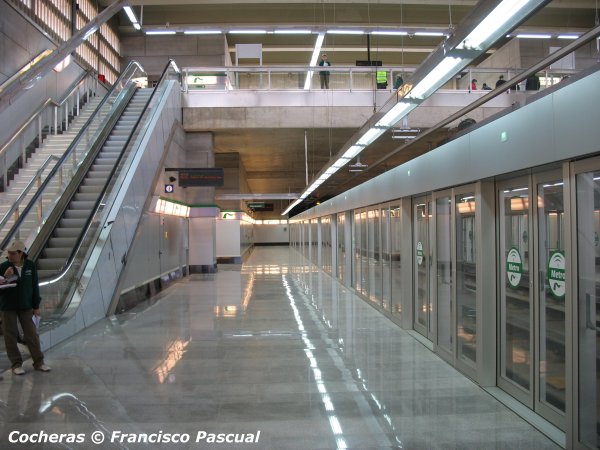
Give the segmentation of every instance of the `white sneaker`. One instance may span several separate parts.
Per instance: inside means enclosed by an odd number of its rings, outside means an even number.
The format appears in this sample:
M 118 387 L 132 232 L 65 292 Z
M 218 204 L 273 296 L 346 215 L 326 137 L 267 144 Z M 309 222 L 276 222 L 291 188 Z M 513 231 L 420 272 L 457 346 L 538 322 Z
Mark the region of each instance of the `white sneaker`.
M 15 375 L 23 375 L 25 374 L 25 370 L 22 367 L 18 366 L 13 368 L 12 369 L 12 373 Z
M 43 364 L 35 368 L 35 370 L 43 372 L 50 372 L 51 370 L 51 368 L 45 364 Z

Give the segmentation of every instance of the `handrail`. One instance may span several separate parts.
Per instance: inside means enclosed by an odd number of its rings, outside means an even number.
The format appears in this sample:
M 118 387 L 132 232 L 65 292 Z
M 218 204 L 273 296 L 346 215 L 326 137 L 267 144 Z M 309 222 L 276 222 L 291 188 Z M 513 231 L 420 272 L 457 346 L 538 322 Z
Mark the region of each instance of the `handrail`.
M 23 211 L 19 219 L 13 225 L 5 237 L 0 244 L 0 249 L 4 249 L 21 224 L 22 218 L 26 216 L 47 186 L 52 178 L 67 158 L 70 157 L 74 150 L 80 142 L 88 127 L 95 119 L 99 112 L 111 96 L 113 95 L 117 88 L 124 86 L 123 82 L 126 78 L 126 74 L 130 71 L 132 67 L 136 66 L 136 70 L 139 69 L 144 73 L 142 66 L 136 61 L 131 61 L 113 85 L 110 91 L 107 93 L 98 106 L 73 140 L 67 149 L 54 166 L 52 170 Z M 129 78 L 130 80 L 135 70 Z
M 113 177 L 120 163 L 136 132 L 138 127 L 142 120 L 150 104 L 158 91 L 158 88 L 165 78 L 168 72 L 169 67 L 173 66 L 179 75 L 181 74 L 174 61 L 169 60 L 162 73 L 152 93 L 143 108 L 141 113 L 133 127 L 123 148 L 111 170 L 110 174 L 107 178 L 105 184 L 82 229 L 85 230 L 79 236 L 73 248 L 69 257 L 59 272 L 54 278 L 40 282 L 40 286 L 51 284 L 61 279 L 71 266 L 85 239 L 90 229 L 92 221 L 99 207 L 104 199 L 104 196 L 110 183 L 114 181 Z
M 6 212 L 4 216 L 0 222 L 0 230 L 3 229 L 13 213 L 17 210 L 20 204 L 23 199 L 33 187 L 36 180 L 47 167 L 52 160 L 58 161 L 60 158 L 54 155 L 50 155 L 44 162 L 41 167 L 37 170 L 35 174 L 8 211 Z
M 47 106 L 52 105 L 59 107 L 63 105 L 68 100 L 72 93 L 74 93 L 92 72 L 93 71 L 86 71 L 73 83 L 73 87 L 60 103 L 58 103 L 51 98 L 49 98 L 37 108 L 34 112 L 21 126 L 13 135 L 9 141 L 0 148 L 0 157 L 5 151 L 11 145 L 40 114 L 45 110 Z
M 0 86 L 0 99 L 3 92 L 9 90 L 12 86 L 18 82 L 21 76 L 29 70 L 34 67 L 38 64 L 43 60 L 52 54 L 53 50 L 49 49 L 46 49 L 39 54 L 26 64 L 13 75 L 2 83 Z

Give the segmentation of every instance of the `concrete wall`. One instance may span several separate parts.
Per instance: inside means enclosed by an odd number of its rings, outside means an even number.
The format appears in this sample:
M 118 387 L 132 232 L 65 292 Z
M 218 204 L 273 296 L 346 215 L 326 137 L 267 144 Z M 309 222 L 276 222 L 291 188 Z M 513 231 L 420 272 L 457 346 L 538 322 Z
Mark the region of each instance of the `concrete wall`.
M 197 36 L 192 35 L 158 36 L 141 35 L 123 36 L 121 42 L 121 48 L 122 56 L 126 62 L 132 60 L 137 60 L 152 78 L 156 78 L 163 70 L 169 58 L 174 59 L 180 67 L 215 66 L 224 66 L 226 62 L 225 53 L 226 46 L 225 37 L 221 35 Z
M 3 0 L 0 0 L 0 84 L 15 74 L 24 66 L 46 49 L 55 49 L 57 45 L 19 12 Z M 73 61 L 67 68 L 60 73 L 52 71 L 32 87 L 16 96 L 6 97 L 0 97 L 0 146 L 9 140 L 15 132 L 30 116 L 32 112 L 48 98 L 59 99 L 73 82 L 83 73 L 83 69 Z
M 260 224 L 254 226 L 254 230 L 255 244 L 289 243 L 289 228 L 288 224 L 274 225 Z

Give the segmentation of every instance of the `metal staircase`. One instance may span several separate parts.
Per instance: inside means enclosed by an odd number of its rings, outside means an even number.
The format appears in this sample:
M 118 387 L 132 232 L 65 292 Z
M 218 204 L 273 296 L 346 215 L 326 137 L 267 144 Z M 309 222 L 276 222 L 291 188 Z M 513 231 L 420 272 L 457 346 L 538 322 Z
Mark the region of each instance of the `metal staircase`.
M 37 259 L 38 271 L 40 279 L 47 278 L 61 271 L 69 258 L 98 203 L 108 180 L 123 151 L 139 118 L 143 114 L 145 106 L 152 93 L 153 89 L 138 89 L 134 95 L 91 164 L 90 168 L 68 204 L 51 235 L 43 247 Z
M 37 179 L 41 183 L 52 169 L 50 162 L 58 160 L 65 152 L 101 102 L 102 97 L 94 97 L 82 108 L 79 115 L 75 117 L 66 133 L 48 135 L 42 145 L 31 156 L 24 167 L 20 169 L 5 191 L 0 193 L 0 218 L 4 217 L 11 207 L 20 196 L 28 184 Z M 49 194 L 42 199 L 39 206 L 43 211 L 53 201 L 53 194 L 58 193 L 59 187 L 58 178 L 49 187 Z M 27 220 L 21 226 L 20 234 L 26 236 L 38 225 L 37 221 Z M 93 123 L 88 126 L 88 140 L 94 135 L 98 128 L 98 123 Z M 0 230 L 0 240 L 4 238 L 8 229 L 14 222 L 14 218 L 7 222 L 8 226 Z M 25 205 L 33 196 L 35 191 L 31 190 L 22 200 Z M 79 162 L 81 154 L 76 154 L 71 162 L 74 167 Z

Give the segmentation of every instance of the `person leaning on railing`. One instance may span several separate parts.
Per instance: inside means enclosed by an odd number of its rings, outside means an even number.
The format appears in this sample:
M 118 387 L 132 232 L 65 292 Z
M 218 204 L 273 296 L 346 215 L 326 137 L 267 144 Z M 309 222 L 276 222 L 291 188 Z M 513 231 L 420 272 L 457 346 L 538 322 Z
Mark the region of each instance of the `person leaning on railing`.
M 24 333 L 24 341 L 28 348 L 33 361 L 33 369 L 44 372 L 48 372 L 52 369 L 44 363 L 44 355 L 41 349 L 37 326 L 39 324 L 41 299 L 39 290 L 37 270 L 33 261 L 27 259 L 25 244 L 19 240 L 15 240 L 7 249 L 7 261 L 0 264 L 0 307 L 2 314 L 2 326 L 7 354 L 11 364 L 12 373 L 16 375 L 24 375 L 25 371 L 22 367 L 23 359 L 17 345 L 18 333 L 18 321 Z

